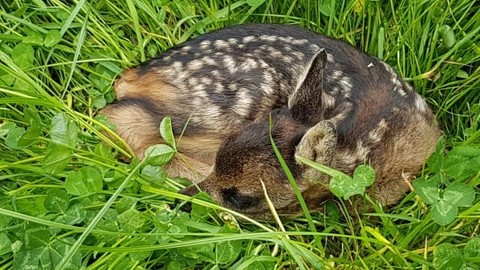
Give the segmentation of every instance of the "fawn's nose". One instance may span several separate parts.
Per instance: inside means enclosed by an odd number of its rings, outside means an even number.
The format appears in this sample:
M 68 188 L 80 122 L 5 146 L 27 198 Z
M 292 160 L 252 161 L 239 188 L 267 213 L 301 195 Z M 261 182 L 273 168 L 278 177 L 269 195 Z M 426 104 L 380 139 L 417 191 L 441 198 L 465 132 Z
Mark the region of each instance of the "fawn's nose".
M 192 210 L 192 203 L 190 202 L 184 202 L 184 203 L 180 208 L 183 212 L 190 213 Z M 176 205 L 180 204 L 181 202 L 182 204 L 182 201 L 178 199 L 176 199 L 175 202 Z
M 199 191 L 197 187 L 193 185 L 190 186 L 180 190 L 179 193 L 182 194 L 190 196 L 196 195 Z M 190 213 L 192 209 L 192 203 L 190 202 L 185 202 L 179 199 L 175 199 L 175 205 L 177 205 L 183 203 L 183 204 L 180 209 L 185 212 Z

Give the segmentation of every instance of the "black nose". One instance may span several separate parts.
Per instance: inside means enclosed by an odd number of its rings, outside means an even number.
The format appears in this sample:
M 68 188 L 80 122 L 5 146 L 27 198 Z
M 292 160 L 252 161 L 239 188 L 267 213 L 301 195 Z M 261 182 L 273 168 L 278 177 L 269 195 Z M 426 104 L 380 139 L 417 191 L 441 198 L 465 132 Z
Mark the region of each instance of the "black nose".
M 184 212 L 190 213 L 192 209 L 192 203 L 190 202 L 184 201 L 179 199 L 175 199 L 175 205 L 184 204 L 180 207 L 180 211 L 181 210 Z M 192 196 L 195 195 L 198 191 L 198 189 L 194 186 L 190 186 L 188 187 L 183 189 L 178 192 L 181 194 Z
M 181 205 L 180 210 L 182 210 L 184 212 L 190 213 L 192 209 L 192 205 L 191 202 L 184 201 L 179 199 L 175 199 L 174 204 L 173 203 L 172 208 L 174 208 L 179 205 Z
M 181 203 L 183 203 L 183 204 L 180 208 L 183 212 L 190 213 L 192 210 L 192 203 L 190 202 L 184 202 L 180 200 L 176 199 L 175 201 L 177 205 Z

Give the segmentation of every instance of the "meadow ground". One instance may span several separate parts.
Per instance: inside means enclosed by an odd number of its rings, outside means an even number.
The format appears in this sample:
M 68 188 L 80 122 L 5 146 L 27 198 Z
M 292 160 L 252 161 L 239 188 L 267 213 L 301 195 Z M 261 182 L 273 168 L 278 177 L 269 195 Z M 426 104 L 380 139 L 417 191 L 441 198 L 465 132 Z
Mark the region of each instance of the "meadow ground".
M 105 0 L 101 1 L 15 0 L 0 3 L 0 269 L 328 269 L 480 269 L 480 199 L 478 195 L 480 179 L 480 6 L 478 2 L 467 0 L 372 1 L 364 0 L 323 1 L 229 0 Z M 172 203 L 176 198 L 185 199 L 177 190 L 189 183 L 182 179 L 169 179 L 159 166 L 133 160 L 130 165 L 119 161 L 118 155 L 131 155 L 128 147 L 121 143 L 114 143 L 98 131 L 107 124 L 95 114 L 114 99 L 112 84 L 120 72 L 194 36 L 226 26 L 248 22 L 268 22 L 294 24 L 343 40 L 389 63 L 423 96 L 434 110 L 445 134 L 443 142 L 413 186 L 415 190 L 397 206 L 387 210 L 377 209 L 371 213 L 351 217 L 343 211 L 344 203 L 328 203 L 325 211 L 282 223 L 245 222 L 234 212 L 220 207 L 203 198 L 195 198 L 191 214 L 181 213 Z

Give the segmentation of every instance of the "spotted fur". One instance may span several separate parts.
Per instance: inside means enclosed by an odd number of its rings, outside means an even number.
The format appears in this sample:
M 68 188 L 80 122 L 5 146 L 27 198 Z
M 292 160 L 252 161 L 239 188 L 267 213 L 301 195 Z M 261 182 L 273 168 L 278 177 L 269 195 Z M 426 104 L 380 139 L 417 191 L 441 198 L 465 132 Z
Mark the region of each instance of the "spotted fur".
M 184 135 L 178 142 L 180 154 L 166 167 L 172 175 L 188 176 L 199 183 L 184 190 L 185 194 L 193 195 L 201 188 L 222 204 L 255 217 L 268 218 L 268 209 L 261 183 L 265 184 L 270 198 L 279 212 L 286 215 L 297 214 L 300 209 L 291 187 L 272 150 L 270 139 L 271 134 L 298 183 L 309 206 L 315 210 L 329 197 L 328 186 L 329 178 L 300 164 L 294 157 L 300 155 L 351 174 L 360 163 L 369 163 L 377 170 L 377 180 L 368 193 L 385 206 L 397 202 L 408 189 L 408 185 L 402 178 L 402 174 L 415 175 L 432 152 L 440 135 L 434 116 L 423 99 L 388 65 L 343 42 L 313 33 L 294 26 L 259 24 L 249 24 L 222 29 L 198 37 L 177 46 L 138 67 L 126 71 L 116 84 L 117 103 L 110 105 L 103 111 L 116 126 L 118 132 L 140 158 L 148 146 L 161 142 L 157 129 L 161 118 L 171 115 L 175 136 Z M 197 170 L 192 174 L 190 164 Z

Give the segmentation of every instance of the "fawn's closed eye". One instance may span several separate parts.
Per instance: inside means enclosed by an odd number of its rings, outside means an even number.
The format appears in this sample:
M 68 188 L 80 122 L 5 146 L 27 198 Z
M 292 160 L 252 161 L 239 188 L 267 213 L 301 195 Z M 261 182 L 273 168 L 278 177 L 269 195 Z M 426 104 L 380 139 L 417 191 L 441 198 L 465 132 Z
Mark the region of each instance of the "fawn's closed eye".
M 260 202 L 261 198 L 256 196 L 244 195 L 238 193 L 238 189 L 236 188 L 229 188 L 227 189 L 223 189 L 221 193 L 224 201 L 226 203 L 231 207 L 238 209 L 245 209 L 250 208 L 255 206 Z

